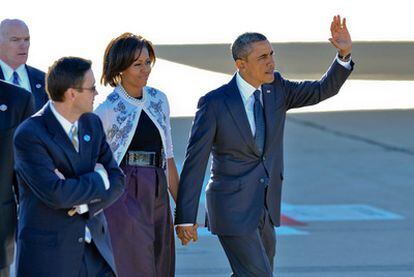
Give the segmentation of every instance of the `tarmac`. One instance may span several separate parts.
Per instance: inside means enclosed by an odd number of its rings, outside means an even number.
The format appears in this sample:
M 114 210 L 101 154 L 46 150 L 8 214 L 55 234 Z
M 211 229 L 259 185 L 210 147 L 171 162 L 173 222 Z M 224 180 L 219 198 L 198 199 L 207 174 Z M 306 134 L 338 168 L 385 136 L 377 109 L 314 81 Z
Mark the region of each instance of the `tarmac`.
M 285 174 L 282 210 L 283 218 L 282 227 L 276 229 L 277 239 L 277 251 L 274 270 L 275 276 L 317 277 L 322 276 L 349 277 L 364 276 L 405 277 L 414 276 L 414 197 L 414 130 L 413 126 L 414 110 L 388 110 L 386 111 L 362 111 L 288 114 L 285 131 Z M 177 239 L 177 251 L 176 276 L 230 276 L 231 270 L 225 255 L 216 237 L 209 234 L 205 228 L 199 228 L 199 242 L 182 247 Z M 182 164 L 191 118 L 175 118 L 172 122 L 173 137 L 177 164 Z M 199 214 L 199 222 L 203 222 L 204 206 L 203 196 Z

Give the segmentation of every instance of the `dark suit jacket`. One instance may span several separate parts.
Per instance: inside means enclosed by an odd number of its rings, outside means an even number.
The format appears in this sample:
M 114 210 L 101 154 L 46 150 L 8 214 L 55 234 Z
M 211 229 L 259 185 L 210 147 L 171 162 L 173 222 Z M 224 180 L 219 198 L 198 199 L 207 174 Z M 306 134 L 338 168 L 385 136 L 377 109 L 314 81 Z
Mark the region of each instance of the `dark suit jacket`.
M 221 235 L 239 235 L 251 232 L 257 228 L 264 206 L 265 199 L 272 222 L 275 226 L 280 226 L 280 214 L 281 194 L 283 175 L 283 133 L 286 115 L 286 111 L 292 108 L 315 104 L 336 94 L 351 72 L 335 61 L 320 81 L 293 82 L 283 78 L 279 73 L 275 73 L 273 83 L 262 85 L 266 130 L 265 149 L 262 157 L 256 147 L 235 77 L 227 84 L 209 93 L 200 99 L 197 112 L 193 124 L 179 185 L 178 200 L 176 210 L 175 224 L 196 222 L 197 211 L 206 165 L 211 152 L 212 155 L 211 181 L 206 188 L 206 203 L 208 223 L 212 232 Z
M 106 139 L 100 119 L 92 113 L 83 114 L 78 122 L 79 141 L 80 153 L 76 151 L 64 130 L 51 111 L 50 106 L 46 105 L 42 110 L 19 126 L 14 137 L 15 164 L 20 190 L 20 202 L 17 247 L 17 276 L 77 276 L 81 267 L 85 244 L 83 239 L 85 234 L 85 224 L 89 227 L 94 242 L 102 255 L 115 272 L 115 268 L 106 219 L 101 211 L 110 205 L 122 194 L 124 186 L 124 176 L 114 159 Z M 108 172 L 110 183 L 110 190 L 105 190 L 103 181 L 98 173 L 94 172 L 95 163 L 101 163 Z M 87 203 L 90 211 L 85 215 L 68 216 L 67 212 L 74 206 Z M 56 168 L 67 178 L 63 181 L 54 173 Z
M 17 219 L 15 198 L 13 192 L 13 186 L 16 185 L 15 180 L 15 176 L 13 166 L 13 137 L 15 130 L 19 124 L 33 113 L 34 109 L 32 96 L 29 92 L 21 88 L 0 80 L 0 106 L 6 107 L 6 111 L 0 111 L 0 202 L 0 268 L 6 267 L 12 263 L 13 259 L 13 253 L 15 238 L 16 221 Z
M 35 107 L 35 111 L 39 110 L 46 104 L 49 99 L 47 94 L 45 90 L 45 73 L 33 67 L 26 65 L 26 70 L 28 74 L 32 93 L 34 98 Z M 0 66 L 0 79 L 4 81 L 4 75 L 2 70 Z

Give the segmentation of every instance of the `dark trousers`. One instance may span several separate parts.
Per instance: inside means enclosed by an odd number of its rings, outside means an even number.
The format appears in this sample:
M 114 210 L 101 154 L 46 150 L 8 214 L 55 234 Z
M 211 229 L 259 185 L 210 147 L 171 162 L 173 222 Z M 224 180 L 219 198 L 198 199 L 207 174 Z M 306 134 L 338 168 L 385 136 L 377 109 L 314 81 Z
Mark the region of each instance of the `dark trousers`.
M 81 270 L 78 277 L 114 277 L 115 275 L 110 267 L 102 256 L 99 252 L 92 240 L 92 243 L 85 243 L 85 248 L 84 255 L 82 261 L 82 265 Z
M 254 232 L 245 235 L 237 236 L 225 236 L 219 235 L 218 237 L 230 263 L 234 277 L 251 277 L 256 276 L 260 277 L 273 276 L 272 272 L 276 246 L 276 238 L 273 224 L 271 223 L 269 215 L 265 208 L 258 227 Z

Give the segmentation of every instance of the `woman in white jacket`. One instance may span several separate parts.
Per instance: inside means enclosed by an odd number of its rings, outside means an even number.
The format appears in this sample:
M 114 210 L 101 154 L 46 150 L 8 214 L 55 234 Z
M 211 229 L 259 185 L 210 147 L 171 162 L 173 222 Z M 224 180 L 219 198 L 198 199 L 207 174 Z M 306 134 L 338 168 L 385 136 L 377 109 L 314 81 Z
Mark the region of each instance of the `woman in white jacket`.
M 113 91 L 101 105 L 94 112 L 101 118 L 107 138 L 116 160 L 126 175 L 126 192 L 117 202 L 105 211 L 108 222 L 117 270 L 120 277 L 135 276 L 174 276 L 175 266 L 175 252 L 173 226 L 168 194 L 168 188 L 174 200 L 176 200 L 179 179 L 173 156 L 168 100 L 164 93 L 154 88 L 146 86 L 152 67 L 156 59 L 153 47 L 150 42 L 142 37 L 129 33 L 125 33 L 110 42 L 105 51 L 101 83 L 114 87 Z

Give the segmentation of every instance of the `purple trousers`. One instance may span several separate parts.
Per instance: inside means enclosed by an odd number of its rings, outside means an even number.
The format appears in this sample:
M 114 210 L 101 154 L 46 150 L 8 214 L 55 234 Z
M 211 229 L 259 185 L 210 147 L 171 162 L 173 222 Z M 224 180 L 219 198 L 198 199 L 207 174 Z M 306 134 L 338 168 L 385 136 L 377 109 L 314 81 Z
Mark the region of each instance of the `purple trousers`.
M 169 198 L 166 177 L 163 170 L 159 168 L 132 166 L 124 166 L 122 168 L 126 176 L 126 187 L 125 192 L 121 198 L 117 200 L 114 204 L 105 210 L 105 214 L 108 222 L 109 229 L 117 271 L 119 277 L 151 276 L 162 277 L 174 276 L 175 270 L 175 254 L 174 231 L 169 202 Z

